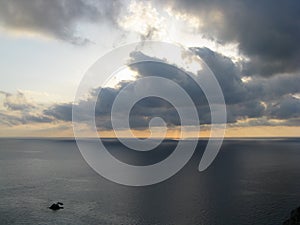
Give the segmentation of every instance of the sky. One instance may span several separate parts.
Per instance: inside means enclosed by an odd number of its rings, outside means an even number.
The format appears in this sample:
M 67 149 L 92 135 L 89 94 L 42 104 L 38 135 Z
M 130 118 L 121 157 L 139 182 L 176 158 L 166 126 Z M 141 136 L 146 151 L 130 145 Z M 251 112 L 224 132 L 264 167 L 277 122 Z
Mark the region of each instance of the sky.
M 226 137 L 291 137 L 300 136 L 300 44 L 300 2 L 296 0 L 281 1 L 277 0 L 254 1 L 220 0 L 182 0 L 150 1 L 58 0 L 48 1 L 44 0 L 10 1 L 0 0 L 0 136 L 5 137 L 58 137 L 72 137 L 72 106 L 78 86 L 86 71 L 103 55 L 118 47 L 135 42 L 151 40 L 167 42 L 182 46 L 191 51 L 208 65 L 216 77 L 224 94 L 227 110 L 227 120 Z M 97 100 L 96 109 L 97 127 L 100 133 L 108 137 L 114 136 L 109 118 L 113 100 L 125 86 L 133 83 L 132 74 L 137 78 L 158 76 L 174 80 L 187 92 L 195 103 L 201 124 L 201 133 L 191 133 L 191 137 L 197 136 L 206 137 L 210 135 L 210 116 L 209 108 L 204 96 L 187 77 L 184 73 L 164 64 L 156 63 L 143 63 L 129 66 L 119 72 L 119 83 L 108 87 L 103 87 L 103 98 Z M 167 102 L 160 99 L 146 98 L 133 108 L 130 124 L 135 135 L 146 138 L 149 134 L 149 123 L 152 117 L 162 117 L 169 128 L 167 133 L 169 137 L 177 138 L 180 121 L 175 109 Z M 133 60 L 140 57 L 151 60 L 151 57 L 136 51 L 131 54 Z M 92 97 L 79 103 L 85 105 L 97 97 L 95 91 L 90 93 Z M 128 131 L 123 131 L 125 136 Z

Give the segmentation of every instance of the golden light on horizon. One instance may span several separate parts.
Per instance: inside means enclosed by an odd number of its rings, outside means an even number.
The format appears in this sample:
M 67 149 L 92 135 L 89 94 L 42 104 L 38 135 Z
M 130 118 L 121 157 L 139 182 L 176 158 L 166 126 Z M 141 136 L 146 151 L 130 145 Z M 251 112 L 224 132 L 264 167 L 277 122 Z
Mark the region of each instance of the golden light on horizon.
M 225 138 L 255 138 L 272 137 L 270 138 L 277 137 L 300 137 L 300 128 L 296 126 L 255 126 L 253 127 L 227 127 L 225 131 Z M 200 133 L 196 133 L 190 132 L 190 138 L 210 138 L 210 129 L 201 129 Z M 180 128 L 176 129 L 169 129 L 166 134 L 165 138 L 170 139 L 180 139 Z M 132 133 L 138 138 L 148 138 L 150 134 L 150 130 L 132 130 Z M 116 138 L 113 131 L 101 131 L 98 136 L 105 138 Z M 127 131 L 122 131 L 122 137 L 126 138 Z
M 64 137 L 73 138 L 74 135 L 72 127 L 70 123 L 63 123 L 59 124 L 48 124 L 40 125 L 42 124 L 30 125 L 20 125 L 13 127 L 8 127 L 4 126 L 0 127 L 0 137 Z M 270 138 L 279 137 L 300 137 L 300 128 L 296 126 L 253 126 L 251 127 L 227 127 L 225 131 L 225 138 L 255 138 L 272 137 Z M 210 129 L 206 127 L 201 129 L 200 133 L 196 133 L 191 131 L 189 134 L 190 138 L 210 138 Z M 165 138 L 170 139 L 180 139 L 180 128 L 174 128 L 172 129 L 168 129 Z M 149 130 L 131 130 L 135 137 L 140 138 L 147 138 L 151 135 Z M 105 131 L 98 131 L 98 137 L 103 138 L 116 138 L 115 134 L 112 130 Z M 90 130 L 86 128 L 86 131 L 83 131 L 84 137 L 88 137 L 95 138 L 97 134 L 92 134 Z M 122 135 L 120 136 L 125 138 L 128 137 L 128 131 L 125 130 L 119 133 Z M 158 132 L 155 137 L 160 137 Z M 30 132 L 27 131 L 30 127 Z

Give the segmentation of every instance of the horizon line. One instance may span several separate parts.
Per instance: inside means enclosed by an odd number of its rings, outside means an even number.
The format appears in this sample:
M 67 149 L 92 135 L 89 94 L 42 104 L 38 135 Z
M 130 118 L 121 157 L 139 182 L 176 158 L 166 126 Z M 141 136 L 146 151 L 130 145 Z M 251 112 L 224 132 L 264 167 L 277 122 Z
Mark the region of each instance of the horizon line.
M 43 136 L 45 137 L 37 136 L 0 136 L 0 139 L 75 139 L 73 140 L 80 139 L 95 139 L 118 140 L 118 138 L 116 137 L 83 137 L 77 138 L 69 136 Z M 222 138 L 225 140 L 240 139 L 300 139 L 300 136 L 264 136 L 266 137 L 260 136 L 253 136 L 245 137 L 242 136 L 238 137 L 226 137 Z M 181 139 L 179 138 L 173 138 L 169 137 L 164 139 L 161 141 L 168 140 L 196 140 L 194 139 L 201 140 L 218 139 L 222 139 L 221 138 L 217 137 L 204 137 L 192 138 L 194 137 Z M 131 139 L 135 139 L 131 138 L 122 137 L 122 139 Z M 158 138 L 151 138 L 149 139 L 155 140 L 160 139 Z M 138 138 L 141 139 L 147 139 L 149 138 Z

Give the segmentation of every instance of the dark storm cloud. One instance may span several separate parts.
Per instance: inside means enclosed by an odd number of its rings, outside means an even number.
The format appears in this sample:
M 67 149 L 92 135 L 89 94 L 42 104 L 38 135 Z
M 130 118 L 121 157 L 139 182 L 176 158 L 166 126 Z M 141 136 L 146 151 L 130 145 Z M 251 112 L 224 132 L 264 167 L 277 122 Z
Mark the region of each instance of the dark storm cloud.
M 270 78 L 254 77 L 248 82 L 242 82 L 243 72 L 241 66 L 232 62 L 230 58 L 226 57 L 207 48 L 192 48 L 191 50 L 200 56 L 212 70 L 218 81 L 223 91 L 228 113 L 228 122 L 233 123 L 240 119 L 267 117 L 269 119 L 281 119 L 285 120 L 300 117 L 300 100 L 292 96 L 293 94 L 300 93 L 300 77 L 298 73 L 277 75 Z M 210 112 L 205 97 L 197 85 L 188 76 L 184 76 L 182 73 L 170 66 L 166 67 L 156 63 L 148 62 L 147 63 L 135 64 L 130 67 L 137 71 L 142 76 L 161 76 L 173 80 L 186 90 L 193 100 L 198 110 L 200 121 L 205 124 L 210 122 Z M 142 115 L 146 111 L 151 113 L 151 107 L 147 108 L 141 108 L 140 113 Z M 131 55 L 146 60 L 146 56 L 136 53 Z M 179 125 L 178 121 L 174 119 L 174 125 Z M 166 108 L 163 106 L 159 108 L 163 111 Z
M 263 105 L 257 100 L 250 100 L 236 104 L 231 105 L 227 105 L 227 113 L 228 121 L 229 123 L 233 123 L 237 121 L 237 120 L 251 118 L 258 118 L 265 115 L 265 109 Z
M 71 103 L 67 103 L 65 104 L 58 104 L 51 107 L 45 110 L 44 109 L 44 114 L 48 116 L 53 117 L 58 120 L 67 121 L 72 121 L 72 105 Z
M 212 51 L 206 48 L 193 48 L 192 50 L 203 58 L 213 71 L 223 90 L 226 102 L 228 106 L 228 122 L 232 123 L 241 118 L 252 118 L 261 116 L 264 112 L 264 108 L 256 97 L 249 95 L 249 91 L 241 81 L 241 71 L 230 59 Z M 130 68 L 139 74 L 137 78 L 156 76 L 166 78 L 175 82 L 186 91 L 193 101 L 198 112 L 201 124 L 209 124 L 211 119 L 209 106 L 205 97 L 202 91 L 192 78 L 182 71 L 173 66 L 164 64 L 163 61 L 157 62 L 148 61 L 154 59 L 140 52 L 134 52 L 130 55 L 134 59 L 145 60 L 146 62 L 131 64 Z M 140 101 L 132 108 L 130 116 L 130 124 L 133 129 L 144 129 L 148 127 L 150 120 L 154 117 L 162 117 L 169 127 L 180 125 L 180 120 L 176 110 L 168 101 L 158 98 L 148 97 Z M 121 83 L 115 88 L 105 88 L 101 90 L 101 94 L 97 100 L 95 112 L 96 118 L 96 124 L 99 129 L 112 129 L 110 114 L 113 102 L 120 91 L 125 87 L 132 82 L 129 81 Z M 51 108 L 45 111 L 46 114 L 60 120 L 71 121 L 71 106 L 63 104 Z M 80 110 L 84 110 L 90 102 L 95 100 L 98 90 L 94 90 L 92 93 L 93 98 L 80 102 L 79 106 Z M 146 89 L 155 87 L 143 87 Z M 82 118 L 83 121 L 88 118 Z M 183 101 L 182 105 L 186 104 Z M 83 116 L 86 113 L 82 112 Z
M 239 119 L 260 117 L 265 113 L 265 109 L 261 102 L 261 96 L 257 94 L 253 88 L 250 88 L 242 82 L 241 69 L 228 58 L 207 48 L 192 48 L 191 50 L 201 57 L 212 70 L 218 81 L 224 94 L 225 101 L 227 105 L 228 115 L 228 123 L 234 123 Z M 166 66 L 163 64 L 159 64 L 151 62 L 146 63 L 143 63 L 131 65 L 131 69 L 135 70 L 142 76 L 158 76 L 170 79 L 180 85 L 187 92 L 194 102 L 198 112 L 200 120 L 202 124 L 210 124 L 210 109 L 204 94 L 195 82 L 187 75 L 171 66 Z M 167 115 L 173 118 L 174 112 L 172 111 L 165 111 L 165 107 L 160 107 L 163 115 Z M 143 115 L 143 112 L 152 112 L 152 108 L 140 108 L 140 115 Z M 176 119 L 172 120 L 173 125 L 181 125 L 177 115 Z M 132 54 L 145 60 L 146 59 L 144 55 L 136 54 Z M 176 112 L 173 107 L 172 109 Z
M 155 7 L 169 7 L 176 11 L 199 17 L 202 25 L 198 32 L 211 39 L 221 43 L 229 43 L 234 42 L 238 43 L 239 50 L 249 58 L 250 62 L 244 62 L 243 74 L 248 75 L 257 74 L 263 76 L 268 76 L 284 72 L 289 73 L 294 72 L 300 69 L 300 47 L 299 43 L 300 37 L 300 2 L 296 0 L 271 0 L 259 1 L 245 0 L 241 1 L 237 0 L 168 0 L 164 1 L 156 1 Z M 76 44 L 84 44 L 91 41 L 77 33 L 78 26 L 81 22 L 96 23 L 107 21 L 114 23 L 120 17 L 120 11 L 123 7 L 125 3 L 117 0 L 112 1 L 98 0 L 53 0 L 49 1 L 31 0 L 24 1 L 20 0 L 9 0 L 11 1 L 0 0 L 0 26 L 10 29 L 32 31 L 47 35 Z M 149 39 L 155 34 L 156 30 L 150 27 L 142 39 Z
M 106 129 L 110 129 L 112 128 L 110 120 L 110 114 L 112 105 L 115 98 L 119 92 L 127 83 L 120 83 L 117 89 L 109 88 L 100 88 L 91 90 L 90 96 L 88 99 L 79 101 L 78 105 L 74 105 L 71 103 L 67 103 L 55 104 L 48 108 L 43 111 L 43 114 L 51 118 L 55 121 L 61 121 L 72 122 L 72 112 L 73 106 L 78 111 L 77 115 L 81 117 L 77 119 L 84 122 L 90 121 L 88 120 L 92 119 L 88 116 L 90 107 L 93 107 L 93 103 L 96 102 L 95 108 L 95 112 L 96 122 L 97 127 L 101 127 Z M 98 98 L 98 94 L 101 89 L 100 96 Z
M 252 95 L 255 95 L 264 101 L 268 101 L 273 99 L 277 99 L 276 100 L 282 96 L 299 93 L 300 91 L 300 72 L 292 74 L 283 74 L 275 76 L 271 78 L 259 78 L 257 77 L 251 81 L 250 80 L 247 84 L 247 88 L 251 91 Z
M 4 0 L 0 0 L 0 26 L 10 29 L 33 31 L 50 36 L 79 45 L 85 44 L 89 42 L 87 38 L 79 36 L 76 31 L 79 22 L 97 22 L 105 20 L 112 22 L 116 19 L 114 19 L 120 8 L 120 3 L 117 1 L 107 1 L 101 0 L 97 1 L 87 0 L 88 1 L 80 0 L 52 0 L 48 1 L 32 0 L 28 0 L 24 1 L 20 0 L 12 0 L 8 1 Z
M 270 111 L 269 114 L 273 117 L 271 118 L 280 119 L 285 119 L 298 118 L 300 115 L 300 100 L 290 95 L 282 97 L 279 101 L 278 99 L 274 104 L 273 102 L 273 107 L 270 107 Z
M 153 62 L 149 61 L 147 62 L 137 63 L 130 66 L 132 70 L 137 71 L 139 75 L 137 78 L 149 77 L 153 76 L 162 77 L 171 80 L 179 85 L 192 99 L 199 114 L 200 119 L 202 123 L 210 123 L 210 112 L 208 106 L 207 101 L 204 94 L 195 81 L 184 72 L 185 71 L 180 70 L 174 66 L 160 62 Z M 139 121 L 143 121 L 147 127 L 151 118 L 156 117 L 162 117 L 168 126 L 175 126 L 180 125 L 180 121 L 179 116 L 176 110 L 170 103 L 165 100 L 158 98 L 147 98 L 142 101 L 131 111 L 136 113 L 132 115 L 131 122 L 132 126 L 135 127 L 134 119 L 140 115 Z M 142 58 L 143 60 L 147 60 L 147 56 L 136 53 L 131 56 Z M 187 103 L 184 102 L 179 103 L 183 106 Z M 152 60 L 154 58 L 148 57 L 148 60 Z M 174 92 L 174 98 L 178 93 Z M 158 90 L 157 93 L 158 93 L 162 90 Z M 150 87 L 144 87 L 147 88 L 152 88 Z
M 265 116 L 271 119 L 288 119 L 298 117 L 300 117 L 300 113 L 299 109 L 300 105 L 300 100 L 291 96 L 294 94 L 300 93 L 300 78 L 299 73 L 289 74 L 282 74 L 268 78 L 258 77 L 254 77 L 249 81 L 245 83 L 242 82 L 242 76 L 243 72 L 240 66 L 232 62 L 229 58 L 205 48 L 193 48 L 191 49 L 204 60 L 214 73 L 222 89 L 227 106 L 229 122 L 234 122 L 239 119 L 252 118 L 257 118 Z
M 160 98 L 154 97 L 149 97 L 143 99 L 135 105 L 132 109 L 130 116 L 130 126 L 136 129 L 143 129 L 148 127 L 151 119 L 155 117 L 159 117 L 163 119 L 168 127 L 170 127 L 180 125 L 180 121 L 179 116 L 177 112 L 173 106 L 168 102 Z
M 230 58 L 226 57 L 207 48 L 192 48 L 192 50 L 204 60 L 214 73 L 223 91 L 227 108 L 228 123 L 234 124 L 239 120 L 251 119 L 242 126 L 252 126 L 265 125 L 269 126 L 282 125 L 292 126 L 299 123 L 300 119 L 300 99 L 297 97 L 300 92 L 300 77 L 298 73 L 288 75 L 283 74 L 267 78 L 261 77 L 254 77 L 246 82 L 242 82 L 242 70 L 240 66 L 232 62 Z M 206 99 L 202 91 L 193 80 L 184 72 L 171 65 L 167 65 L 162 62 L 154 62 L 148 61 L 146 62 L 133 64 L 129 67 L 139 73 L 137 78 L 153 76 L 163 77 L 171 80 L 175 82 L 185 90 L 192 99 L 198 112 L 201 124 L 210 124 L 210 110 Z M 99 130 L 108 130 L 112 129 L 111 120 L 111 110 L 114 100 L 121 90 L 131 84 L 134 86 L 126 93 L 131 95 L 136 87 L 133 81 L 123 81 L 114 88 L 102 88 L 98 97 L 99 89 L 95 89 L 90 92 L 91 96 L 88 100 L 83 100 L 73 107 L 80 111 L 81 121 L 90 121 L 87 117 L 87 111 L 92 105 L 96 100 L 95 114 L 96 118 L 96 125 Z M 141 100 L 132 108 L 129 121 L 132 128 L 137 129 L 143 129 L 148 128 L 150 120 L 154 117 L 159 117 L 163 118 L 169 127 L 180 125 L 180 120 L 177 112 L 171 104 L 162 99 L 154 97 L 149 97 Z M 50 118 L 54 121 L 72 121 L 72 103 L 65 104 L 57 104 L 44 110 L 44 117 Z M 130 56 L 134 59 L 152 60 L 152 58 L 145 55 L 140 52 L 133 52 Z M 147 88 L 160 88 L 159 85 L 155 86 L 150 84 L 143 87 L 143 91 Z M 119 112 L 121 121 L 125 119 L 122 115 L 123 112 Z M 274 122 L 273 119 L 282 120 Z M 128 104 L 124 102 L 124 107 Z
M 241 77 L 241 69 L 237 65 L 233 63 L 231 59 L 213 51 L 207 48 L 191 48 L 191 50 L 201 57 L 210 68 L 215 75 L 217 79 L 221 86 L 227 104 L 231 104 L 238 103 L 245 101 L 249 98 L 248 93 L 246 88 L 242 82 Z
M 257 74 L 264 76 L 285 72 L 293 72 L 300 69 L 300 47 L 299 43 L 300 37 L 300 2 L 296 0 L 288 0 L 284 1 L 278 0 L 269 0 L 261 1 L 245 0 L 241 1 L 237 0 L 214 0 L 210 1 L 202 0 L 171 0 L 167 1 L 157 1 L 157 4 L 170 7 L 177 11 L 199 17 L 203 23 L 199 32 L 205 36 L 222 43 L 237 42 L 241 52 L 250 58 L 250 62 L 246 63 L 244 73 L 248 75 Z

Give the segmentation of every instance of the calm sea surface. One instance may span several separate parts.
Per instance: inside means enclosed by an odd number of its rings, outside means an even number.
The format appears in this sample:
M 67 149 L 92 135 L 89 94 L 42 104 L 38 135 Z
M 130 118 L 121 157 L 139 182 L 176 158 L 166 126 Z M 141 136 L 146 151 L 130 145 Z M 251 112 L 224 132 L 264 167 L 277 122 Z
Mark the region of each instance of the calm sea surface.
M 207 170 L 201 173 L 196 170 L 207 141 L 200 141 L 193 157 L 181 171 L 167 181 L 155 185 L 144 187 L 127 187 L 110 182 L 95 173 L 82 158 L 74 140 L 50 139 L 0 139 L 0 224 L 82 224 L 86 225 L 101 224 L 147 225 L 154 224 L 169 225 L 173 224 L 184 225 L 279 225 L 288 217 L 290 211 L 300 205 L 300 139 L 262 139 L 240 140 L 226 140 L 217 158 Z M 149 153 L 137 153 L 124 148 L 120 143 L 112 140 L 107 140 L 106 145 L 114 156 L 128 162 L 139 165 L 154 163 L 167 157 L 172 151 L 176 145 L 176 141 L 166 141 L 158 148 Z M 54 212 L 47 208 L 52 202 L 60 201 L 64 203 L 65 209 Z

